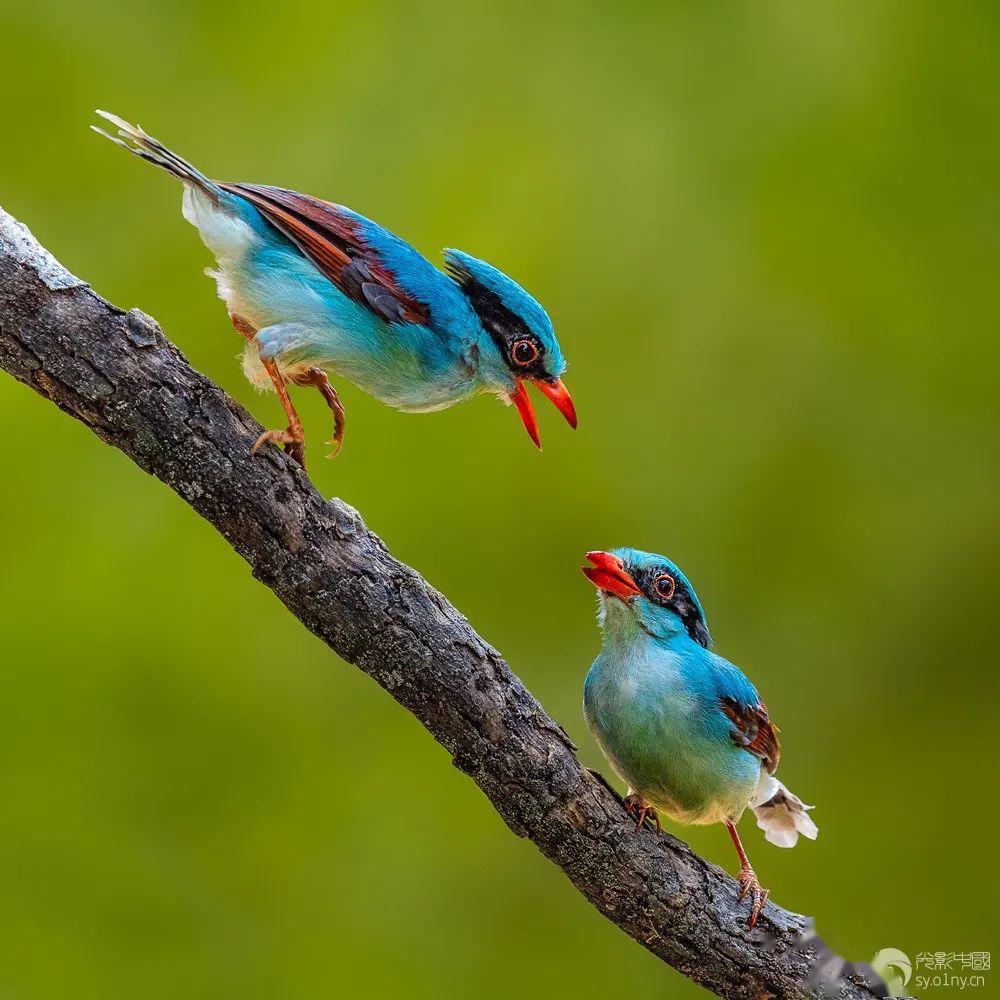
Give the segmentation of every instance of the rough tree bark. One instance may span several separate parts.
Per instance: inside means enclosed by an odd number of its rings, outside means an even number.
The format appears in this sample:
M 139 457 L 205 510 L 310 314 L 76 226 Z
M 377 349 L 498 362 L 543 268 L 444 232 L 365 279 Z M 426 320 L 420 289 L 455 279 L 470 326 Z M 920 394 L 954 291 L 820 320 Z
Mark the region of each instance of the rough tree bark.
M 112 306 L 61 266 L 25 229 L 0 208 L 0 367 L 88 427 L 166 485 L 216 528 L 294 615 L 341 657 L 360 668 L 417 718 L 480 788 L 515 835 L 529 838 L 601 913 L 656 956 L 709 990 L 728 998 L 801 998 L 812 993 L 817 962 L 830 959 L 804 918 L 768 902 L 756 931 L 745 930 L 746 904 L 737 904 L 738 883 L 669 834 L 635 833 L 616 792 L 577 761 L 572 742 L 467 620 L 413 570 L 396 560 L 349 505 L 321 497 L 301 470 L 274 446 L 251 458 L 249 448 L 262 430 L 248 413 L 190 365 L 149 316 Z M 848 966 L 832 992 L 849 1000 L 885 995 L 864 985 L 859 968 Z

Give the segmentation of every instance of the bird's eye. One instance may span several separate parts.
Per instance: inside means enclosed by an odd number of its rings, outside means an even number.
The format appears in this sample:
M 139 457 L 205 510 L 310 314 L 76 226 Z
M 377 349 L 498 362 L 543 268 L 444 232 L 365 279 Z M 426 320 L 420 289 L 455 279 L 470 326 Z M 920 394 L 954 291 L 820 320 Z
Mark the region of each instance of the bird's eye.
M 654 589 L 657 596 L 663 600 L 669 600 L 674 594 L 676 585 L 673 577 L 668 574 L 661 574 L 654 580 Z
M 522 366 L 529 365 L 537 359 L 539 354 L 539 349 L 532 339 L 523 338 L 514 342 L 511 354 L 515 363 Z

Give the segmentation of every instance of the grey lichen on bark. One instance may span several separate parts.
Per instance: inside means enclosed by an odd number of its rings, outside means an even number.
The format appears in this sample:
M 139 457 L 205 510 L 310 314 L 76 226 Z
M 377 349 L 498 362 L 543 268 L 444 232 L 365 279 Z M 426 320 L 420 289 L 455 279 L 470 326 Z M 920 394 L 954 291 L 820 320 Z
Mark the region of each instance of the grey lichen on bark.
M 77 419 L 171 489 L 219 531 L 296 618 L 344 659 L 362 669 L 418 719 L 484 793 L 515 835 L 529 838 L 598 911 L 655 955 L 710 991 L 729 998 L 797 998 L 812 995 L 817 953 L 806 919 L 768 902 L 756 931 L 747 932 L 736 881 L 669 834 L 636 833 L 614 789 L 579 763 L 572 743 L 494 650 L 453 606 L 414 570 L 397 561 L 351 506 L 319 495 L 301 468 L 272 446 L 251 457 L 249 453 L 262 428 L 217 385 L 192 368 L 149 315 L 112 306 L 64 268 L 23 226 L 0 209 L 0 367 Z M 853 976 L 839 980 L 835 994 L 849 1000 L 881 996 Z

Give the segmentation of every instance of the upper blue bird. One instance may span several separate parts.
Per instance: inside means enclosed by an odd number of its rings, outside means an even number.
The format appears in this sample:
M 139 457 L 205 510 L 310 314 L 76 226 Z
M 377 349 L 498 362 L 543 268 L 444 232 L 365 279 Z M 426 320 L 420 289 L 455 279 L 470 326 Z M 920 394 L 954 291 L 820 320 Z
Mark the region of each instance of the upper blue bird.
M 96 112 L 119 129 L 116 137 L 93 125 L 94 130 L 147 161 L 165 169 L 184 183 L 183 214 L 197 229 L 219 265 L 211 274 L 236 328 L 245 336 L 244 371 L 253 384 L 275 388 L 288 416 L 288 428 L 261 434 L 253 450 L 265 441 L 279 443 L 304 465 L 303 430 L 287 392 L 288 383 L 315 385 L 335 413 L 334 455 L 343 439 L 344 409 L 324 370 L 341 375 L 386 404 L 408 412 L 433 411 L 486 391 L 514 403 L 532 440 L 540 446 L 537 424 L 525 382 L 534 382 L 575 428 L 577 415 L 561 379 L 567 365 L 547 313 L 531 295 L 494 266 L 458 250 L 445 250 L 446 274 L 393 233 L 345 207 L 282 188 L 263 185 L 213 181 L 138 127 L 104 111 Z
M 711 640 L 704 611 L 689 581 L 667 557 L 622 547 L 611 552 L 590 552 L 584 573 L 598 589 L 603 647 L 585 679 L 584 709 L 587 722 L 615 772 L 628 786 L 627 810 L 638 813 L 638 830 L 649 813 L 659 822 L 657 810 L 680 823 L 699 824 L 725 823 L 740 857 L 741 898 L 752 893 L 749 927 L 753 927 L 769 895 L 759 884 L 743 848 L 735 825 L 749 804 L 767 840 L 780 847 L 793 847 L 800 833 L 814 840 L 818 832 L 804 804 L 773 776 L 780 758 L 779 735 L 753 685 L 738 668 L 710 650 Z

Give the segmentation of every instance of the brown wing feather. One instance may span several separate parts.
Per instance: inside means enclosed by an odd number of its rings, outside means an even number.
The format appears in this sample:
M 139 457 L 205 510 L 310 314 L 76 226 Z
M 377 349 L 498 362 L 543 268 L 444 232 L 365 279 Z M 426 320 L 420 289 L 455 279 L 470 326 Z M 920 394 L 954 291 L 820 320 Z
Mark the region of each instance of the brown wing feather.
M 720 698 L 720 705 L 722 710 L 733 724 L 732 739 L 737 744 L 760 758 L 768 772 L 773 774 L 777 768 L 780 758 L 780 742 L 778 736 L 778 728 L 770 721 L 766 707 L 761 702 L 752 707 L 729 698 Z
M 281 232 L 293 242 L 344 294 L 371 309 L 390 322 L 416 323 L 426 325 L 429 319 L 429 308 L 400 287 L 395 277 L 363 239 L 355 220 L 341 212 L 334 204 L 289 190 L 262 185 L 219 183 L 219 187 L 247 199 Z

